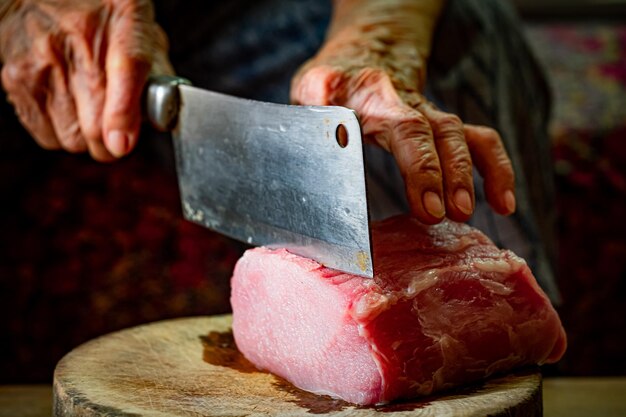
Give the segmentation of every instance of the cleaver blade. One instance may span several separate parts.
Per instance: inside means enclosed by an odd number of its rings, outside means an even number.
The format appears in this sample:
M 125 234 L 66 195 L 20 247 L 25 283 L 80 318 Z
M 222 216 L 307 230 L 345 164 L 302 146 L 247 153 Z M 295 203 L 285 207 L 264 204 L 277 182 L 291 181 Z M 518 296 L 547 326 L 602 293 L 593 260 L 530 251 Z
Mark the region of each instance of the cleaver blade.
M 347 108 L 334 106 L 300 106 L 269 103 L 240 98 L 205 90 L 170 79 L 149 81 L 146 97 L 147 116 L 155 126 L 172 131 L 183 213 L 186 219 L 251 245 L 286 249 L 296 254 L 313 259 L 328 267 L 371 278 L 373 270 L 363 150 L 360 125 L 355 112 Z

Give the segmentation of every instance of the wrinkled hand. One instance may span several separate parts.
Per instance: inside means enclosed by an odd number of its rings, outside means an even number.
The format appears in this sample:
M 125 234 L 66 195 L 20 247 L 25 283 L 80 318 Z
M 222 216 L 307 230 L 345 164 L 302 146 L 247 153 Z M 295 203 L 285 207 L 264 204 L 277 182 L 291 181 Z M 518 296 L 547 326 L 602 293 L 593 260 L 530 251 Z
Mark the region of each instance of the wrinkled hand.
M 304 65 L 293 79 L 291 92 L 292 102 L 310 105 L 341 105 L 354 109 L 359 115 L 365 140 L 378 145 L 394 155 L 405 181 L 406 192 L 413 214 L 424 223 L 435 224 L 446 216 L 457 221 L 466 221 L 474 211 L 474 192 L 471 166 L 476 166 L 483 177 L 487 199 L 496 212 L 509 215 L 515 210 L 514 177 L 512 166 L 497 132 L 491 128 L 465 124 L 455 115 L 438 110 L 422 96 L 425 77 L 425 63 L 416 50 L 404 44 L 395 45 L 391 42 L 369 42 L 365 44 L 360 40 L 339 39 L 329 43 L 311 60 Z
M 2 84 L 21 122 L 39 144 L 46 149 L 62 148 L 71 152 L 89 151 L 95 160 L 109 161 L 127 154 L 137 142 L 141 118 L 140 99 L 145 80 L 151 70 L 163 74 L 173 73 L 167 57 L 167 38 L 155 22 L 151 0 L 5 0 L 0 6 L 0 58 L 3 63 Z

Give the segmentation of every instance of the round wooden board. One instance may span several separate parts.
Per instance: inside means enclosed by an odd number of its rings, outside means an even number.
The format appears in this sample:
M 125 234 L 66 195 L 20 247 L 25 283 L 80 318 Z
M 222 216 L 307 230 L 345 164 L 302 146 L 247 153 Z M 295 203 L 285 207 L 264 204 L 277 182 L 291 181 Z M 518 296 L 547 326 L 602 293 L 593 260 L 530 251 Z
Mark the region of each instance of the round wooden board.
M 159 322 L 128 329 L 95 339 L 77 348 L 64 357 L 57 366 L 54 377 L 54 416 L 301 416 L 325 414 L 336 416 L 486 416 L 542 416 L 541 389 L 541 375 L 537 369 L 521 371 L 448 393 L 413 401 L 374 407 L 361 407 L 327 397 L 315 395 L 298 389 L 274 375 L 256 370 L 237 350 L 232 339 L 230 315 L 209 317 L 187 318 Z

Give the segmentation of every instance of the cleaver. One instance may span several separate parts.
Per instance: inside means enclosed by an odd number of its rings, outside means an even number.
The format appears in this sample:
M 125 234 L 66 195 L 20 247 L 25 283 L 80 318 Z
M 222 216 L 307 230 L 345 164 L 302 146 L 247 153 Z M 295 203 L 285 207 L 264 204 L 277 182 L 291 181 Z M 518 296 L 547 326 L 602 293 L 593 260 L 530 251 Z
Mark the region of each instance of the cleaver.
M 353 110 L 336 106 L 300 106 L 269 103 L 235 97 L 193 87 L 186 80 L 176 77 L 159 76 L 150 78 L 144 91 L 144 107 L 150 122 L 159 130 L 172 132 L 183 213 L 186 219 L 251 245 L 286 249 L 296 254 L 313 259 L 328 267 L 367 277 L 373 277 L 373 270 L 362 138 L 359 121 Z

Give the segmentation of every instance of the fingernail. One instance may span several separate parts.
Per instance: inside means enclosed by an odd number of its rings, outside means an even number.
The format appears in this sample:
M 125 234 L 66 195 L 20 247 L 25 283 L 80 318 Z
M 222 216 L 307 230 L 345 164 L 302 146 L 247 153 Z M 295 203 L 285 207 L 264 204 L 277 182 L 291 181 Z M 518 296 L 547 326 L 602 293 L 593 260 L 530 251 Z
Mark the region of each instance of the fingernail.
M 468 215 L 472 214 L 473 210 L 473 206 L 471 197 L 468 191 L 464 188 L 460 188 L 455 192 L 454 199 L 455 204 L 458 209 L 464 214 Z
M 510 190 L 507 190 L 504 194 L 504 201 L 506 209 L 509 214 L 515 212 L 516 208 L 516 201 L 514 193 Z
M 116 157 L 122 157 L 127 153 L 129 144 L 127 135 L 123 132 L 118 130 L 114 130 L 109 132 L 107 137 L 106 144 L 107 149 Z
M 445 214 L 445 209 L 443 203 L 441 199 L 437 193 L 430 191 L 428 191 L 423 194 L 423 201 L 424 207 L 427 212 L 434 217 L 438 218 L 442 218 Z

